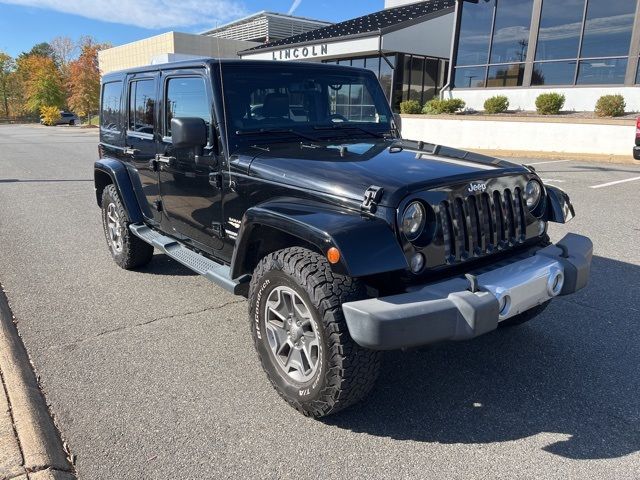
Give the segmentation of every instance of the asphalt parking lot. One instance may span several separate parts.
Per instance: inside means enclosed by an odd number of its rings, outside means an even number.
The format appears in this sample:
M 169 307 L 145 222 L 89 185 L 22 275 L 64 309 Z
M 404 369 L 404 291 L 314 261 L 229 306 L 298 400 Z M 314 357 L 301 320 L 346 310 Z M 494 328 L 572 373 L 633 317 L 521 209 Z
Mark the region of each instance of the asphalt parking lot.
M 201 478 L 630 478 L 640 478 L 640 200 L 640 166 L 530 159 L 545 180 L 570 192 L 578 217 L 568 225 L 551 227 L 554 240 L 571 230 L 591 236 L 596 249 L 590 286 L 575 296 L 555 301 L 539 319 L 518 328 L 502 329 L 470 342 L 444 344 L 416 351 L 387 353 L 379 384 L 367 402 L 321 422 L 302 417 L 282 401 L 267 382 L 254 353 L 249 333 L 246 303 L 159 254 L 141 272 L 124 272 L 113 263 L 106 248 L 93 188 L 92 169 L 97 152 L 96 130 L 0 125 L 0 282 L 6 291 L 20 331 L 62 435 L 76 457 L 80 479 Z

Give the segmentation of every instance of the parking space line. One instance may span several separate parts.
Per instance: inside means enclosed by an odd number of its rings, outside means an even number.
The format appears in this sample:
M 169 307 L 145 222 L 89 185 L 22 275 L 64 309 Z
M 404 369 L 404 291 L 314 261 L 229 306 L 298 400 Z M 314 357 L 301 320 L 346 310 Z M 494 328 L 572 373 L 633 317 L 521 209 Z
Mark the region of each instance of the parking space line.
M 545 161 L 543 162 L 525 163 L 525 165 L 542 165 L 546 164 L 563 163 L 570 162 L 573 160 L 558 160 L 554 161 Z
M 595 189 L 597 189 L 615 185 L 640 180 L 640 176 L 636 177 L 615 181 L 606 183 L 593 186 L 590 186 L 590 188 Z
M 542 178 L 544 179 L 540 179 L 544 182 L 542 183 L 563 183 L 567 182 L 565 180 L 555 179 L 548 179 Z

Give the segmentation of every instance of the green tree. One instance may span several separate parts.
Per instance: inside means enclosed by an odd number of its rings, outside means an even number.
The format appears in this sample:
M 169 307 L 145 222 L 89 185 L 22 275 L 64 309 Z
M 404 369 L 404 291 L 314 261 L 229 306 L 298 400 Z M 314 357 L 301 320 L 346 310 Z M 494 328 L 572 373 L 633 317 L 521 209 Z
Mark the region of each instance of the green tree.
M 0 100 L 2 103 L 2 107 L 4 111 L 4 116 L 8 117 L 10 116 L 9 103 L 9 98 L 11 94 L 12 75 L 14 74 L 15 67 L 15 63 L 12 57 L 5 53 L 0 51 Z
M 41 42 L 33 46 L 29 52 L 23 52 L 18 56 L 18 60 L 21 60 L 26 57 L 33 56 L 46 57 L 51 59 L 58 63 L 55 52 L 49 43 L 45 42 Z

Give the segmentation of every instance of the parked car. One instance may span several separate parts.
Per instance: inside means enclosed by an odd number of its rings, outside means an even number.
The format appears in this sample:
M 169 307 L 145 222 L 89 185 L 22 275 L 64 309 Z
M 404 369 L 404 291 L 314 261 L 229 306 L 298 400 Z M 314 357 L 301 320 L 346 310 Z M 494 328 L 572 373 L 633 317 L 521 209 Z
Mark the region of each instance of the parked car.
M 121 268 L 134 269 L 150 262 L 155 248 L 249 302 L 249 326 L 258 357 L 272 385 L 289 404 L 307 416 L 322 417 L 354 404 L 370 391 L 378 375 L 382 350 L 410 348 L 447 340 L 467 340 L 496 329 L 500 325 L 517 325 L 535 318 L 557 297 L 574 293 L 588 284 L 593 245 L 588 238 L 570 233 L 554 245 L 547 234 L 549 223 L 566 223 L 575 213 L 568 195 L 557 187 L 544 184 L 533 168 L 443 146 L 403 139 L 377 77 L 369 70 L 322 64 L 204 59 L 108 73 L 102 80 L 99 157 L 94 167 L 95 187 L 109 253 Z M 226 326 L 212 318 L 210 335 L 223 335 Z
M 60 118 L 56 121 L 54 125 L 73 125 L 78 124 L 79 120 L 78 116 L 71 112 L 61 111 L 60 114 Z M 39 122 L 44 125 L 44 121 L 42 117 Z
M 636 122 L 636 126 L 635 143 L 633 150 L 633 156 L 635 160 L 640 160 L 640 118 L 637 118 Z

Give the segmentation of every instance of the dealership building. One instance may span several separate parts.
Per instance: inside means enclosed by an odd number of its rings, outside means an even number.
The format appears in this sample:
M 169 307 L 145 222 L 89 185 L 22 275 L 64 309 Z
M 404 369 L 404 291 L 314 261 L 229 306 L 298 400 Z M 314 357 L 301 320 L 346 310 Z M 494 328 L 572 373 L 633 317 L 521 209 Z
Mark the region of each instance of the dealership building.
M 536 97 L 541 93 L 552 91 L 565 94 L 567 110 L 592 111 L 598 96 L 609 93 L 623 93 L 629 111 L 640 111 L 640 0 L 429 0 L 417 2 L 404 0 L 386 0 L 383 10 L 335 24 L 311 19 L 268 12 L 262 12 L 204 32 L 200 35 L 171 34 L 167 42 L 148 39 L 101 52 L 101 67 L 121 68 L 148 63 L 152 46 L 155 62 L 208 55 L 214 57 L 219 50 L 223 56 L 280 61 L 310 61 L 350 65 L 370 69 L 377 75 L 392 106 L 397 110 L 401 101 L 411 99 L 424 103 L 437 95 L 464 99 L 470 108 L 481 110 L 486 99 L 497 94 L 507 95 L 513 109 L 534 110 Z

